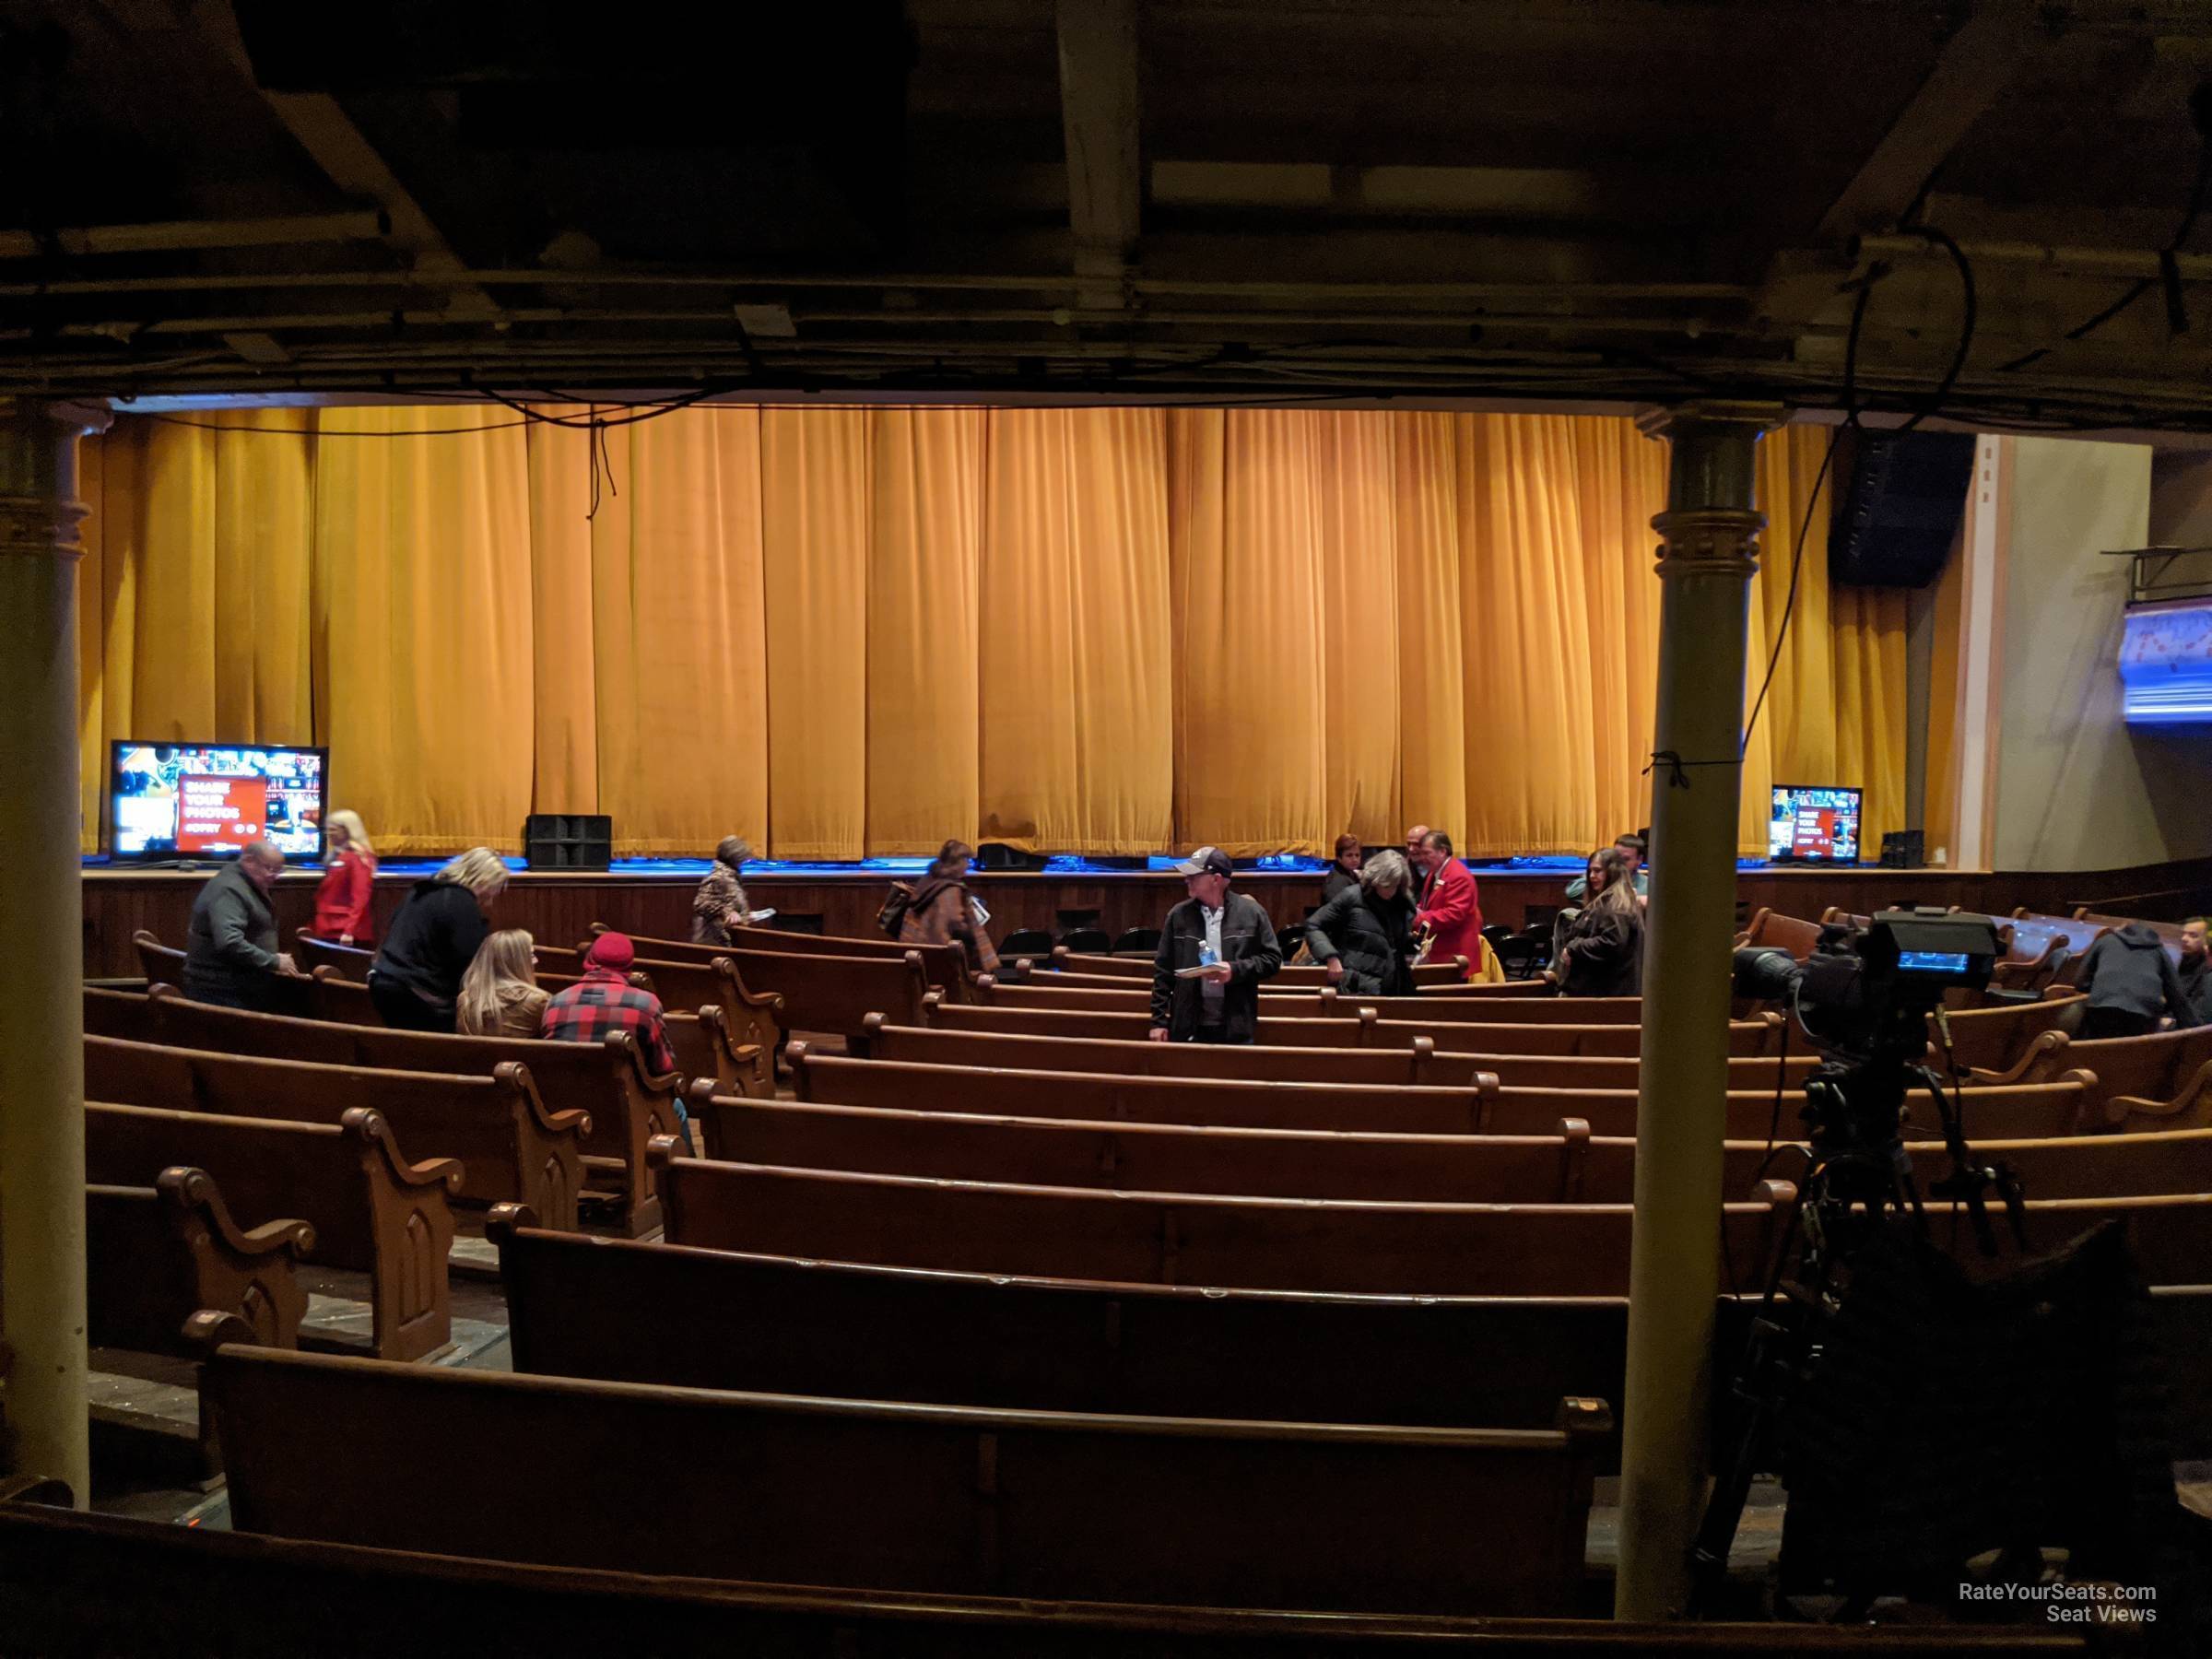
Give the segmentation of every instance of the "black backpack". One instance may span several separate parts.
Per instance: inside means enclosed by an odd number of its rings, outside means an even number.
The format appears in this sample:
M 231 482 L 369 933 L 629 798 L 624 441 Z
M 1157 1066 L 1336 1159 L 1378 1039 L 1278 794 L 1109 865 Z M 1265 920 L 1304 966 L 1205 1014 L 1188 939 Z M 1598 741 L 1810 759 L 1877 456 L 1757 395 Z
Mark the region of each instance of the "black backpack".
M 895 941 L 901 934 L 903 922 L 912 905 L 914 895 L 912 889 L 903 883 L 894 883 L 877 915 L 877 925 Z

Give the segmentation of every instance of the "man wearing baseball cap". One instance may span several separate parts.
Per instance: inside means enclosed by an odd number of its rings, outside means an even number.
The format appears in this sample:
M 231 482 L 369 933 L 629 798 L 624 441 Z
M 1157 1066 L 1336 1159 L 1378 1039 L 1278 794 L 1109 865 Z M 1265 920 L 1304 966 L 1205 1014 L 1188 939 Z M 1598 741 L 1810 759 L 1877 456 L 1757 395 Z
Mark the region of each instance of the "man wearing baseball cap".
M 1283 959 L 1269 917 L 1256 900 L 1229 891 L 1233 870 L 1230 859 L 1216 847 L 1204 847 L 1175 867 L 1184 879 L 1188 897 L 1168 912 L 1156 957 L 1149 1036 L 1151 1040 L 1248 1044 L 1255 1040 L 1259 982 L 1277 973 Z

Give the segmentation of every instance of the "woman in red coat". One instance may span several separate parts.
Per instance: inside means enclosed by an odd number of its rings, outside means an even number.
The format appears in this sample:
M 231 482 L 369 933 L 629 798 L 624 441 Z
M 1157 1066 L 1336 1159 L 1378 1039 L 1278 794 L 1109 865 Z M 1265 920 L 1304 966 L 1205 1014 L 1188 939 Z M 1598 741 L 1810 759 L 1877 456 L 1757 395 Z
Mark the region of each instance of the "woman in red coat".
M 1433 962 L 1448 962 L 1455 956 L 1466 959 L 1469 978 L 1479 971 L 1483 959 L 1482 922 L 1476 880 L 1464 864 L 1453 856 L 1451 839 L 1441 831 L 1430 831 L 1422 844 L 1430 881 L 1415 921 L 1415 930 L 1429 929 L 1434 935 L 1427 959 Z
M 342 809 L 330 813 L 326 818 L 327 868 L 316 892 L 312 933 L 314 937 L 365 948 L 374 943 L 371 897 L 378 862 L 359 814 Z

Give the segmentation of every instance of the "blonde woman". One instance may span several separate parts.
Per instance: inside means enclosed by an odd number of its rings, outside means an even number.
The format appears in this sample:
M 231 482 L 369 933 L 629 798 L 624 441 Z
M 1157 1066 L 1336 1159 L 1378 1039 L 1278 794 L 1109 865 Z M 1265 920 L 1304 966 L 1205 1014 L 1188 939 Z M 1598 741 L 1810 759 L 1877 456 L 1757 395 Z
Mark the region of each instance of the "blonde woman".
M 492 906 L 508 883 L 510 873 L 500 858 L 488 848 L 477 847 L 453 859 L 431 877 L 418 883 L 394 918 L 389 935 L 371 966 L 368 981 L 372 1001 L 384 1023 L 402 1029 L 453 1032 L 462 979 L 489 934 L 488 918 Z
M 372 888 L 378 864 L 374 851 L 359 814 L 342 808 L 329 814 L 325 821 L 327 853 L 325 873 L 315 893 L 312 936 L 347 946 L 370 947 L 373 942 Z
M 456 1025 L 462 1034 L 537 1038 L 549 994 L 535 982 L 533 935 L 524 929 L 506 929 L 492 933 L 478 950 L 463 977 L 457 1000 Z
M 1565 928 L 1557 961 L 1546 974 L 1569 996 L 1623 996 L 1640 994 L 1643 924 L 1642 911 L 1632 882 L 1637 869 L 1632 854 L 1617 845 L 1593 853 L 1586 864 L 1585 903 Z

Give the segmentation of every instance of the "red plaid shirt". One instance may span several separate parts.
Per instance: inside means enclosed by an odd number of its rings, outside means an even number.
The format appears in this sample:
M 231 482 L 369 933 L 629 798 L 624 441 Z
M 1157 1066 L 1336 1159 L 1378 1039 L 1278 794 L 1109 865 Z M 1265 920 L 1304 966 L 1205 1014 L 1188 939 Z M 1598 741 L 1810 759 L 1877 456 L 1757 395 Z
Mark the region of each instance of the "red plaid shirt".
M 540 1035 L 550 1040 L 598 1043 L 614 1031 L 627 1031 L 635 1035 L 649 1070 L 657 1077 L 676 1072 L 677 1064 L 666 1036 L 661 1006 L 654 995 L 630 986 L 624 976 L 607 968 L 591 967 L 580 982 L 555 994 L 544 1012 Z

